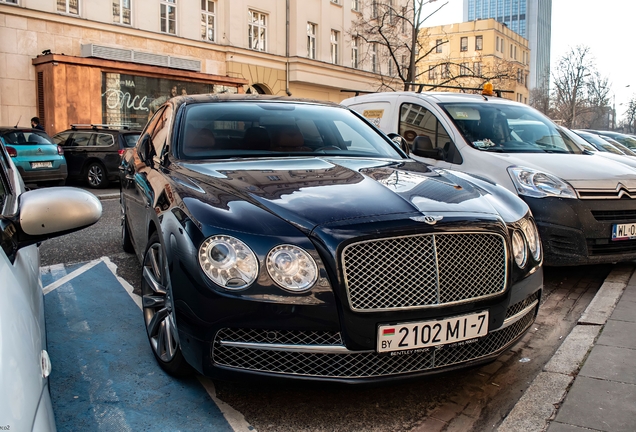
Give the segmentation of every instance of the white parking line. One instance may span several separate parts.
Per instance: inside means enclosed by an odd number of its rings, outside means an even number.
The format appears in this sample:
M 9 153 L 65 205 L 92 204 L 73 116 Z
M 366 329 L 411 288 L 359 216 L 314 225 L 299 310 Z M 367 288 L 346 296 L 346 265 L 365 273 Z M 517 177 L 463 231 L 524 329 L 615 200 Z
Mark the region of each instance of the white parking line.
M 96 265 L 103 261 L 101 259 L 97 259 L 86 264 L 78 269 L 50 284 L 43 288 L 43 294 L 45 295 L 78 276 L 82 274 Z M 59 265 L 56 265 L 48 267 L 42 267 L 41 271 L 53 270 L 59 271 Z

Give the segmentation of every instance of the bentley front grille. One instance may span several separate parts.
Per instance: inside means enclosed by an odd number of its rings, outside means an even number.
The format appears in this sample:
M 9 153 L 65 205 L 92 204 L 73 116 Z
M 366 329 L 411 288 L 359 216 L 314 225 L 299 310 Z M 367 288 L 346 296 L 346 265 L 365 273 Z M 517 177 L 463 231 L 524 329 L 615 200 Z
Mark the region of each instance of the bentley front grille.
M 356 311 L 377 311 L 438 306 L 475 300 L 503 292 L 506 286 L 507 256 L 505 239 L 500 235 L 492 233 L 440 233 L 373 240 L 351 244 L 344 248 L 342 258 L 345 280 L 351 308 Z
M 427 351 L 395 355 L 379 354 L 373 351 L 363 352 L 348 351 L 344 346 L 330 345 L 341 337 L 331 332 L 297 332 L 289 337 L 283 332 L 276 332 L 282 340 L 298 340 L 295 344 L 278 345 L 271 339 L 267 337 L 267 331 L 232 329 L 223 329 L 218 332 L 213 345 L 212 358 L 216 365 L 237 369 L 295 376 L 326 378 L 363 378 L 382 377 L 410 373 L 422 372 L 472 361 L 502 352 L 519 338 L 533 322 L 537 304 L 516 321 L 473 342 L 443 347 L 439 349 L 432 348 Z M 325 341 L 329 341 L 329 346 L 325 346 Z

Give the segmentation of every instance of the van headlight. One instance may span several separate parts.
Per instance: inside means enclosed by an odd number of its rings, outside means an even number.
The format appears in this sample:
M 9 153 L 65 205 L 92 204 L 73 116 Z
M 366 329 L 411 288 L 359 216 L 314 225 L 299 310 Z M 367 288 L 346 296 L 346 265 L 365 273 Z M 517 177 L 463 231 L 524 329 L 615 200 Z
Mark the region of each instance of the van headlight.
M 507 169 L 518 194 L 536 198 L 542 198 L 551 196 L 563 198 L 569 198 L 576 199 L 577 195 L 573 188 L 565 181 L 555 176 L 529 168 L 512 166 Z
M 199 248 L 198 258 L 200 267 L 209 278 L 218 285 L 229 290 L 237 290 L 245 288 L 252 284 L 256 280 L 258 273 L 258 261 L 253 251 L 244 243 L 240 240 L 231 236 L 217 235 L 208 238 L 203 242 Z

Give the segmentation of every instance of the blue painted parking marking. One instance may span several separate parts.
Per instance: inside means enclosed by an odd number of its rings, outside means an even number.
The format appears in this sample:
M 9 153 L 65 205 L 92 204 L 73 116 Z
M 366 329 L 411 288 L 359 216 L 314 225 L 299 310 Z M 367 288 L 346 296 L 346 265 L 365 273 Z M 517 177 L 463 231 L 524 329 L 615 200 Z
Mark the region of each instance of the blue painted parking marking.
M 50 377 L 50 389 L 58 431 L 144 431 L 148 430 L 177 431 L 232 431 L 238 429 L 230 424 L 215 402 L 197 379 L 178 380 L 165 374 L 156 363 L 148 343 L 140 309 L 104 261 L 86 264 L 68 268 L 53 266 L 43 271 L 42 278 L 45 289 L 45 314 L 48 337 L 48 351 L 54 368 Z

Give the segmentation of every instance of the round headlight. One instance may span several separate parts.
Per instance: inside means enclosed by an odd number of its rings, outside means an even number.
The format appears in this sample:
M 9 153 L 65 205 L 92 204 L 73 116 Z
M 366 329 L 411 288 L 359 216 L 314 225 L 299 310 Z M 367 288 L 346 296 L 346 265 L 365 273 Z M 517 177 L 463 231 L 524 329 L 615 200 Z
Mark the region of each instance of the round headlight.
M 258 261 L 255 255 L 247 245 L 234 237 L 219 235 L 208 238 L 204 241 L 199 249 L 198 257 L 201 268 L 210 279 L 217 284 L 227 289 L 242 289 L 252 284 L 258 276 Z
M 514 230 L 512 237 L 512 243 L 514 258 L 516 263 L 519 267 L 523 267 L 526 263 L 527 258 L 525 241 L 520 231 Z
M 531 253 L 534 259 L 538 261 L 540 257 L 541 252 L 540 241 L 538 231 L 535 224 L 531 219 L 526 219 L 522 225 L 522 229 L 526 238 Z
M 314 260 L 307 252 L 300 248 L 292 245 L 279 245 L 271 250 L 268 255 L 266 261 L 267 270 L 274 282 L 284 289 L 294 292 L 301 292 L 309 289 L 316 283 L 318 272 L 317 266 Z

